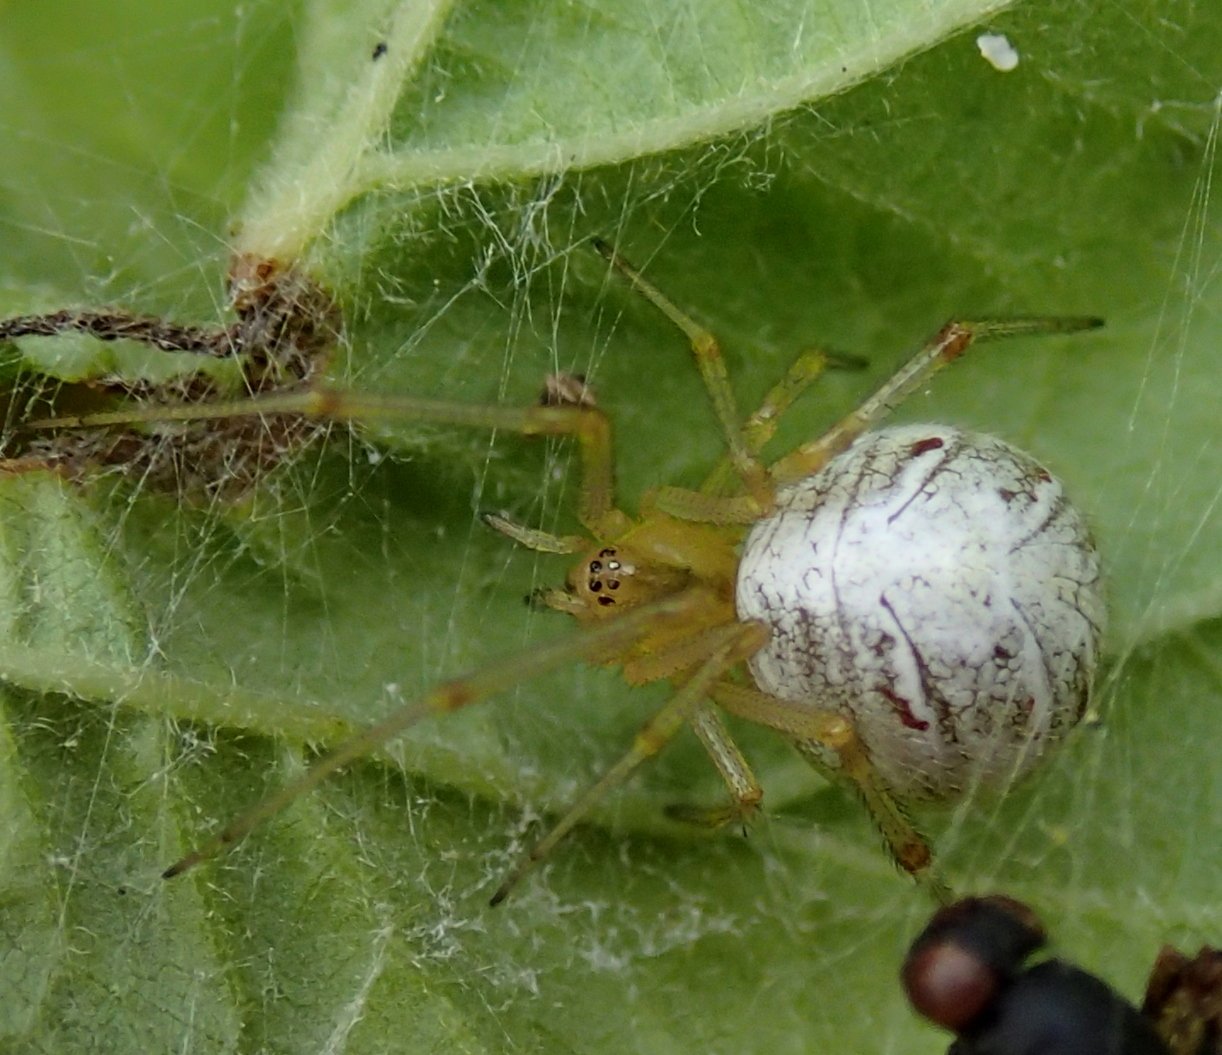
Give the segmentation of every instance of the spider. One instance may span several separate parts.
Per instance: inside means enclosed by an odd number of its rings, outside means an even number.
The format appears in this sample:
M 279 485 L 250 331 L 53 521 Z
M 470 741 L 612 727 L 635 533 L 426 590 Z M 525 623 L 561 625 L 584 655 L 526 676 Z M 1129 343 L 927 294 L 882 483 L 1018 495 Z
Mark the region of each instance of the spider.
M 611 419 L 591 400 L 552 394 L 536 406 L 486 406 L 355 393 L 312 382 L 236 400 L 28 421 L 32 431 L 123 425 L 141 417 L 193 421 L 243 416 L 361 421 L 389 417 L 572 438 L 580 446 L 581 482 L 576 511 L 583 534 L 556 535 L 523 525 L 500 513 L 483 514 L 487 525 L 529 550 L 579 557 L 561 586 L 537 590 L 535 604 L 573 616 L 581 629 L 565 639 L 512 654 L 430 691 L 346 742 L 164 871 L 169 879 L 218 854 L 335 772 L 426 717 L 449 713 L 576 660 L 619 666 L 629 685 L 669 681 L 674 694 L 639 730 L 628 749 L 512 868 L 490 900 L 494 906 L 608 794 L 687 726 L 693 729 L 730 793 L 724 806 L 676 808 L 680 819 L 713 826 L 751 819 L 763 799 L 760 785 L 721 718 L 721 711 L 780 732 L 812 764 L 857 790 L 897 864 L 945 901 L 951 895 L 906 807 L 922 800 L 948 803 L 983 787 L 1004 787 L 1027 772 L 1082 716 L 1087 702 L 1104 618 L 1098 558 L 1084 521 L 1046 469 L 1000 440 L 934 424 L 868 431 L 941 368 L 979 341 L 1093 329 L 1102 321 L 1082 316 L 950 321 L 858 407 L 824 434 L 766 465 L 760 455 L 782 416 L 829 364 L 825 352 L 805 351 L 745 420 L 739 413 L 717 339 L 601 240 L 594 242 L 608 263 L 687 337 L 726 444 L 726 454 L 698 490 L 661 486 L 647 492 L 634 516 L 614 496 Z

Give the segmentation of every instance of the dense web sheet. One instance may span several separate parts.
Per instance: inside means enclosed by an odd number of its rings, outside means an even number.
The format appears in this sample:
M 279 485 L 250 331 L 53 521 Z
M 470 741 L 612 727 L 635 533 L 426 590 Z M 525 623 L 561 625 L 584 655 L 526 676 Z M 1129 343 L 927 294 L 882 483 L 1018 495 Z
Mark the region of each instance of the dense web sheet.
M 299 256 L 337 292 L 349 329 L 330 372 L 352 388 L 484 401 L 532 401 L 549 371 L 586 374 L 617 425 L 625 503 L 654 483 L 693 484 L 719 454 L 718 437 L 682 339 L 617 283 L 585 243 L 608 236 L 723 338 L 741 403 L 751 405 L 802 346 L 818 342 L 868 357 L 866 372 L 833 371 L 797 412 L 775 450 L 818 432 L 952 315 L 1089 311 L 1109 319 L 1101 337 L 991 348 L 940 377 L 899 415 L 995 432 L 1047 462 L 1093 521 L 1110 571 L 1113 624 L 1095 711 L 1065 752 L 1003 804 L 981 801 L 927 821 L 949 874 L 969 892 L 1003 888 L 1036 905 L 1073 958 L 1135 995 L 1159 943 L 1222 941 L 1216 886 L 1222 791 L 1215 760 L 1222 727 L 1216 366 L 1222 320 L 1222 225 L 1215 193 L 1222 39 L 1198 4 L 1028 4 L 989 23 L 1023 55 L 1010 74 L 983 61 L 970 30 L 895 69 L 888 64 L 984 11 L 940 3 L 848 5 L 822 23 L 796 3 L 701 26 L 695 4 L 503 4 L 215 5 L 131 2 L 6 12 L 0 35 L 0 314 L 109 304 L 201 323 L 225 321 L 224 273 L 233 251 Z M 742 736 L 766 789 L 767 816 L 746 837 L 693 833 L 662 820 L 665 804 L 717 802 L 721 792 L 695 742 L 678 741 L 496 913 L 484 902 L 538 822 L 617 755 L 661 694 L 626 689 L 612 672 L 573 669 L 416 733 L 307 798 L 229 857 L 167 886 L 157 873 L 201 835 L 309 762 L 312 751 L 448 675 L 573 628 L 520 602 L 533 586 L 557 582 L 565 564 L 515 550 L 472 516 L 490 507 L 553 531 L 572 528 L 569 449 L 407 422 L 332 431 L 237 502 L 185 505 L 116 470 L 76 487 L 35 473 L 0 476 L 0 678 L 0 906 L 0 1047 L 28 1050 L 387 1050 L 387 1036 L 409 1051 L 941 1051 L 946 1042 L 914 1021 L 894 980 L 903 949 L 931 907 L 889 865 L 861 809 L 766 733 Z M 20 355 L 56 376 L 163 377 L 182 361 L 129 346 L 63 338 L 22 341 Z M 855 88 L 780 118 L 778 111 L 858 82 Z

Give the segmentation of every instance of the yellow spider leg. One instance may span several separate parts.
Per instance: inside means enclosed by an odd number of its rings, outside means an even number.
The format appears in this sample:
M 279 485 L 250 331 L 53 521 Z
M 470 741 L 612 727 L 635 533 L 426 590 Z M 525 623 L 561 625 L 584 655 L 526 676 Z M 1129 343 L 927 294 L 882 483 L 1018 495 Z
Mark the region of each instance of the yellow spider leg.
M 756 811 L 763 797 L 763 790 L 745 758 L 734 741 L 717 711 L 709 706 L 703 706 L 692 716 L 690 723 L 730 793 L 732 802 L 724 806 L 710 807 L 676 804 L 666 807 L 667 816 L 683 822 L 704 827 L 719 828 L 733 822 L 749 820 Z
M 949 323 L 861 405 L 815 441 L 804 444 L 768 467 L 774 484 L 777 488 L 815 474 L 863 433 L 885 417 L 940 369 L 960 357 L 972 343 L 1029 335 L 1078 332 L 1100 327 L 1103 320 L 1091 317 L 1042 317 Z M 669 486 L 659 487 L 648 495 L 648 508 L 691 522 L 732 525 L 753 523 L 764 513 L 752 495 L 723 496 L 708 492 L 720 489 L 721 478 L 716 470 L 700 491 Z M 788 377 L 777 388 L 786 387 Z
M 166 869 L 162 877 L 169 879 L 181 874 L 243 840 L 256 826 L 278 813 L 351 762 L 365 756 L 423 719 L 448 713 L 479 702 L 496 693 L 581 659 L 603 661 L 633 644 L 641 634 L 663 623 L 682 625 L 704 601 L 699 593 L 682 593 L 641 608 L 561 640 L 539 645 L 495 661 L 465 676 L 440 684 L 421 699 L 411 702 L 337 747 L 302 774 L 225 826 L 219 833 Z
M 836 455 L 847 449 L 858 436 L 883 419 L 938 371 L 964 354 L 973 343 L 1040 334 L 1074 333 L 1103 326 L 1103 320 L 1092 317 L 1034 317 L 1026 318 L 949 322 L 905 364 L 883 383 L 875 393 L 818 439 L 801 446 L 772 465 L 771 473 L 778 486 L 805 478 L 818 472 Z
M 832 366 L 848 368 L 862 368 L 866 362 L 852 357 L 840 356 L 816 348 L 802 351 L 790 365 L 785 374 L 765 395 L 760 405 L 743 425 L 744 437 L 749 451 L 754 455 L 758 455 L 775 434 L 780 421 L 796 400 Z M 701 492 L 714 495 L 732 493 L 734 464 L 727 456 L 721 460 L 701 486 Z
M 594 245 L 598 252 L 629 280 L 635 289 L 660 311 L 687 336 L 699 370 L 728 446 L 729 456 L 747 491 L 764 511 L 771 507 L 774 491 L 766 471 L 750 450 L 728 375 L 724 358 L 716 337 L 673 303 L 603 240 L 595 238 Z
M 926 840 L 915 828 L 900 805 L 877 776 L 864 745 L 858 737 L 850 720 L 838 713 L 811 705 L 776 698 L 755 689 L 723 682 L 713 687 L 710 695 L 718 705 L 737 716 L 778 731 L 790 738 L 803 756 L 821 768 L 818 752 L 811 747 L 816 744 L 833 750 L 841 763 L 835 773 L 852 784 L 861 796 L 896 863 L 929 889 L 939 901 L 952 900 L 950 888 L 934 869 L 932 853 Z
M 701 491 L 667 485 L 655 488 L 645 494 L 641 504 L 642 515 L 661 513 L 683 521 L 716 525 L 751 525 L 766 515 L 755 498 L 749 495 L 726 496 L 706 494 Z
M 540 861 L 547 856 L 566 835 L 587 816 L 593 807 L 644 763 L 656 755 L 689 721 L 714 683 L 730 668 L 758 650 L 766 639 L 767 632 L 761 625 L 753 623 L 733 623 L 710 635 L 710 644 L 714 650 L 671 699 L 641 727 L 628 751 L 597 781 L 586 790 L 540 841 L 536 843 L 507 875 L 489 901 L 492 906 L 500 904 L 520 880 Z
M 533 551 L 556 554 L 572 554 L 580 552 L 588 548 L 590 544 L 588 540 L 580 536 L 559 536 L 520 524 L 501 513 L 482 513 L 479 518 L 489 527 L 510 539 L 517 544 Z
M 128 425 L 140 422 L 194 421 L 245 416 L 296 414 L 311 418 L 364 422 L 390 419 L 504 430 L 527 436 L 569 436 L 579 440 L 583 473 L 578 512 L 582 524 L 598 537 L 614 537 L 627 529 L 629 519 L 614 506 L 612 432 L 610 421 L 600 409 L 586 406 L 532 406 L 522 407 L 466 404 L 452 401 L 359 393 L 319 386 L 225 401 L 148 406 L 98 413 L 33 420 L 22 426 L 29 430 L 49 430 Z

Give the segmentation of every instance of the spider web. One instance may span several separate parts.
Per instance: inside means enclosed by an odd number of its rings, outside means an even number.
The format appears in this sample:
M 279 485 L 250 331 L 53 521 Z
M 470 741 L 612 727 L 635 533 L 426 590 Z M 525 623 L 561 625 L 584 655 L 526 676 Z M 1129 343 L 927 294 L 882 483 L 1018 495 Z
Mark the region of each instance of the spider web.
M 1135 995 L 1160 941 L 1219 942 L 1219 546 L 1216 378 L 1222 248 L 1213 188 L 1222 84 L 1217 29 L 1189 3 L 1165 5 L 1156 27 L 1140 4 L 1032 5 L 990 23 L 1019 49 L 1019 68 L 1003 75 L 981 60 L 970 32 L 882 74 L 891 61 L 971 14 L 928 3 L 838 10 L 840 36 L 796 3 L 736 23 L 688 5 L 459 6 L 395 87 L 381 161 L 349 199 L 300 174 L 340 149 L 348 86 L 402 57 L 401 6 L 386 1 L 349 8 L 131 2 L 8 13 L 0 30 L 2 313 L 114 304 L 194 322 L 225 319 L 223 278 L 230 252 L 295 245 L 339 293 L 349 331 L 331 373 L 351 388 L 515 403 L 535 399 L 547 372 L 587 374 L 618 427 L 619 487 L 629 509 L 651 484 L 697 482 L 720 446 L 682 339 L 607 275 L 586 240 L 613 236 L 652 279 L 723 338 L 739 399 L 750 407 L 800 348 L 817 342 L 868 357 L 866 372 L 833 372 L 789 419 L 777 452 L 835 420 L 949 316 L 1040 312 L 1099 312 L 1110 322 L 1103 337 L 989 349 L 940 378 L 897 415 L 986 429 L 1030 450 L 1052 467 L 1097 527 L 1113 592 L 1109 656 L 1091 721 L 1035 779 L 1008 798 L 926 818 L 948 872 L 965 891 L 1003 889 L 1033 902 L 1065 952 Z M 625 688 L 612 672 L 571 669 L 414 734 L 301 802 L 232 855 L 168 886 L 156 874 L 199 836 L 307 763 L 310 750 L 453 674 L 573 630 L 562 618 L 528 613 L 520 598 L 565 569 L 486 533 L 471 514 L 491 507 L 554 531 L 573 528 L 568 449 L 404 422 L 333 434 L 270 474 L 242 504 L 187 508 L 116 472 L 76 488 L 32 473 L 0 479 L 5 599 L 0 970 L 10 1009 L 0 1034 L 14 1050 L 106 1050 L 943 1051 L 945 1040 L 915 1023 L 893 980 L 902 949 L 930 908 L 889 866 L 861 809 L 757 729 L 741 739 L 767 790 L 768 817 L 747 838 L 686 832 L 661 821 L 666 803 L 720 801 L 699 746 L 683 739 L 623 790 L 499 911 L 483 904 L 539 821 L 613 760 L 662 693 Z M 166 374 L 174 357 L 64 338 L 22 342 L 21 354 L 58 377 Z M 781 119 L 775 111 L 858 80 L 859 87 Z

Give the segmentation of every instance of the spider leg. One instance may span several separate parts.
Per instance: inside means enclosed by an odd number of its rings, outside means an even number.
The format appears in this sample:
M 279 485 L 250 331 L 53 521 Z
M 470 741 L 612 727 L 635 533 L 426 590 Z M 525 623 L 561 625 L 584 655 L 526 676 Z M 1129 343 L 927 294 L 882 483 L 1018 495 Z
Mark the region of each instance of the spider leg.
M 801 446 L 774 463 L 768 470 L 774 484 L 779 487 L 815 474 L 868 429 L 879 422 L 939 370 L 962 355 L 972 343 L 1038 334 L 1071 333 L 1097 328 L 1103 321 L 1092 317 L 1041 317 L 949 323 L 857 408 L 819 438 Z M 647 496 L 645 507 L 686 521 L 715 524 L 750 524 L 766 513 L 752 495 L 721 495 L 722 477 L 717 468 L 699 491 L 669 486 L 658 487 Z M 778 404 L 795 397 L 809 381 L 802 380 L 803 369 L 812 369 L 815 364 L 800 357 L 790 370 L 798 375 L 796 379 L 789 375 L 772 391 L 779 392 Z M 760 410 L 767 414 L 774 393 L 769 394 Z M 763 431 L 764 442 L 772 433 Z
M 770 471 L 776 484 L 783 485 L 815 474 L 835 456 L 849 447 L 858 436 L 885 418 L 909 396 L 927 382 L 931 376 L 963 355 L 973 343 L 1041 334 L 1073 333 L 1098 328 L 1104 324 L 1098 317 L 1040 317 L 949 322 L 857 408 L 817 439 L 801 446 L 772 465 Z
M 518 523 L 502 513 L 485 512 L 479 515 L 484 524 L 518 544 L 533 551 L 556 554 L 575 554 L 589 547 L 589 540 L 579 536 L 559 536 Z
M 717 711 L 706 705 L 697 710 L 690 720 L 691 727 L 701 742 L 730 793 L 731 801 L 725 805 L 712 807 L 684 804 L 675 804 L 667 807 L 665 813 L 673 819 L 703 827 L 719 828 L 734 822 L 746 822 L 755 814 L 763 797 L 763 790 L 742 753 L 734 741 Z
M 948 902 L 953 896 L 949 887 L 934 869 L 932 853 L 926 839 L 917 831 L 901 806 L 877 776 L 866 749 L 847 717 L 816 706 L 780 699 L 744 686 L 723 682 L 714 686 L 709 694 L 719 706 L 740 717 L 776 730 L 787 736 L 807 759 L 819 765 L 813 745 L 830 748 L 840 760 L 835 773 L 853 785 L 865 803 L 897 865 L 929 888 L 939 901 Z
M 707 494 L 701 491 L 666 485 L 649 490 L 642 499 L 641 508 L 644 516 L 661 513 L 682 521 L 715 525 L 751 525 L 768 514 L 751 495 L 723 495 Z
M 336 747 L 303 773 L 226 825 L 221 831 L 163 871 L 165 879 L 176 877 L 243 840 L 259 824 L 277 814 L 348 764 L 373 752 L 410 727 L 429 717 L 447 714 L 476 703 L 513 686 L 582 659 L 605 662 L 627 649 L 645 632 L 669 621 L 681 625 L 705 602 L 699 592 L 685 592 L 648 605 L 568 637 L 512 654 L 459 678 L 447 681 Z M 740 637 L 745 638 L 744 627 L 752 628 L 752 642 L 758 647 L 754 624 L 733 624 Z M 740 658 L 729 641 L 722 650 Z M 699 682 L 698 689 L 703 692 L 712 676 Z M 717 675 L 727 667 L 717 664 Z
M 594 239 L 594 247 L 617 270 L 627 278 L 634 288 L 686 335 L 727 444 L 729 457 L 746 490 L 763 510 L 771 507 L 774 491 L 767 472 L 752 452 L 728 377 L 725 361 L 717 337 L 671 301 L 602 239 Z
M 363 422 L 397 420 L 503 430 L 526 436 L 568 436 L 579 442 L 582 464 L 582 483 L 578 504 L 578 519 L 597 537 L 614 537 L 625 532 L 631 521 L 614 506 L 612 435 L 611 422 L 597 407 L 563 405 L 522 407 L 469 404 L 404 396 L 379 396 L 317 386 L 306 386 L 243 399 L 129 408 L 108 412 L 40 419 L 24 423 L 23 428 L 34 431 L 115 426 L 145 421 L 196 421 L 248 416 L 296 414 L 309 418 Z
M 688 677 L 673 697 L 641 727 L 628 751 L 582 794 L 548 832 L 519 861 L 506 876 L 489 901 L 492 906 L 500 904 L 517 884 L 536 864 L 547 856 L 572 829 L 577 826 L 608 793 L 620 785 L 644 763 L 656 755 L 695 715 L 713 684 L 730 668 L 758 650 L 766 636 L 766 630 L 756 623 L 731 623 L 709 634 L 708 643 L 713 650 L 694 673 Z
M 743 423 L 743 432 L 749 451 L 754 455 L 758 455 L 775 434 L 780 421 L 796 400 L 830 368 L 863 369 L 867 364 L 864 359 L 832 353 L 819 348 L 810 348 L 802 351 L 789 366 L 784 376 L 765 395 L 759 406 Z M 734 466 L 731 460 L 727 457 L 722 459 L 705 480 L 700 489 L 704 493 L 713 495 L 732 494 L 734 490 Z

